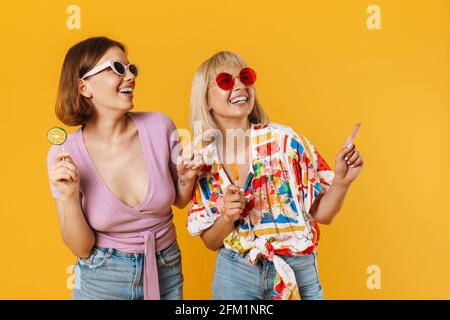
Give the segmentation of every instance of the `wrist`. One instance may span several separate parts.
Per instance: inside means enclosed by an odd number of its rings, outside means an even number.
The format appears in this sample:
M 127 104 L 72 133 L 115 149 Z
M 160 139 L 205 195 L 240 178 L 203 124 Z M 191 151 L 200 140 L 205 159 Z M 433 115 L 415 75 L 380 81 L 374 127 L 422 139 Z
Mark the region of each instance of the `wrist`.
M 193 178 L 188 178 L 180 177 L 178 178 L 178 182 L 182 187 L 189 186 L 193 185 L 195 183 L 196 179 L 195 175 Z
M 229 225 L 233 225 L 234 227 L 234 222 L 236 221 L 230 218 L 230 217 L 226 215 L 225 210 L 223 211 L 225 212 L 222 212 L 221 216 L 220 216 L 225 223 Z
M 63 203 L 78 202 L 80 201 L 79 191 L 66 195 L 62 194 L 61 196 L 61 200 Z
M 337 179 L 335 178 L 332 183 L 332 186 L 336 188 L 343 189 L 348 189 L 350 187 L 351 183 L 352 182 L 348 182 L 341 180 L 343 179 Z

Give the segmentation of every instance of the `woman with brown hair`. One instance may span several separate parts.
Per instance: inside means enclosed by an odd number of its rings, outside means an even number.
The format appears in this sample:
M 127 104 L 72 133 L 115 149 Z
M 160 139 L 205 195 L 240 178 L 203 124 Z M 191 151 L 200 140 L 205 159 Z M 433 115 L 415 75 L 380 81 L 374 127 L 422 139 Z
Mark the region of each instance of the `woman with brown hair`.
M 64 153 L 56 145 L 49 150 L 48 159 L 49 178 L 52 194 L 55 199 L 62 236 L 65 243 L 76 256 L 74 299 L 182 299 L 183 276 L 181 266 L 181 256 L 172 219 L 172 203 L 181 208 L 189 202 L 198 168 L 203 164 L 196 159 L 184 161 L 177 165 L 171 161 L 171 154 L 177 151 L 177 142 L 170 138 L 175 129 L 173 122 L 164 114 L 153 112 L 132 112 L 135 81 L 139 71 L 137 66 L 128 62 L 125 48 L 121 43 L 104 37 L 85 39 L 68 50 L 62 68 L 56 107 L 57 117 L 68 126 L 82 126 L 70 135 L 64 145 Z

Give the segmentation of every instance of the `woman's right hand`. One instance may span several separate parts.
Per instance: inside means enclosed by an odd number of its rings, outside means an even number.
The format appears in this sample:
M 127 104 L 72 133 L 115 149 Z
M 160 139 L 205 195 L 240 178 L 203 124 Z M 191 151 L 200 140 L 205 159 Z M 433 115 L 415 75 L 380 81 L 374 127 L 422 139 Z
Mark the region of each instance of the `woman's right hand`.
M 240 188 L 234 185 L 230 185 L 227 189 L 224 198 L 224 208 L 222 214 L 224 220 L 228 222 L 234 222 L 240 218 L 240 215 L 245 207 L 245 198 L 243 193 Z
M 52 184 L 56 187 L 61 194 L 63 200 L 79 195 L 80 181 L 77 167 L 70 156 L 70 153 L 66 152 L 61 152 L 56 155 L 56 160 L 54 165 L 49 171 L 49 179 Z

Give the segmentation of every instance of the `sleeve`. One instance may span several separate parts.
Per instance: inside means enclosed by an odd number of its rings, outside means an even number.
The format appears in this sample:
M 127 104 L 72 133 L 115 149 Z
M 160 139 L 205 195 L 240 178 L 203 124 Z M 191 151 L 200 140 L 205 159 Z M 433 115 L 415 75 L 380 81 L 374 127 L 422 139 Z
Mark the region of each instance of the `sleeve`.
M 49 172 L 52 167 L 53 167 L 56 161 L 56 155 L 59 153 L 58 146 L 53 146 L 49 149 L 47 157 L 47 168 Z M 53 198 L 60 199 L 61 197 L 61 195 L 57 188 L 49 181 L 51 194 L 52 194 Z
M 334 177 L 334 173 L 328 164 L 316 148 L 305 136 L 294 133 L 291 137 L 291 141 L 290 145 L 291 149 L 291 163 L 295 178 L 299 187 L 303 192 L 303 202 L 305 206 L 305 210 L 309 212 L 315 199 L 320 195 L 328 191 L 332 184 Z
M 196 236 L 201 234 L 205 230 L 212 226 L 219 215 L 212 212 L 208 205 L 209 203 L 208 194 L 207 177 L 202 177 L 196 182 L 195 191 L 193 194 L 192 200 L 188 212 L 188 217 L 187 228 L 189 232 L 192 236 Z
M 328 164 L 318 151 L 316 147 L 314 150 L 315 151 L 316 161 L 317 174 L 318 174 L 322 189 L 324 193 L 328 191 L 328 190 L 331 186 L 334 178 L 334 173 Z

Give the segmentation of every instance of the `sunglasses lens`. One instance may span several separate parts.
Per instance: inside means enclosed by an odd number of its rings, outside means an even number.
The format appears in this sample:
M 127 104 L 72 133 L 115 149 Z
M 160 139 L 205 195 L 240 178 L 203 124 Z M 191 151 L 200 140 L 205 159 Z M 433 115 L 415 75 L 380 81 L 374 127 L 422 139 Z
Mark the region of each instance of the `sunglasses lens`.
M 224 90 L 229 90 L 232 88 L 234 84 L 234 80 L 230 74 L 226 73 L 219 73 L 216 78 L 216 82 L 219 87 Z
M 129 67 L 130 72 L 136 77 L 137 75 L 138 77 L 138 71 L 139 73 L 137 65 L 133 64 L 130 64 Z
M 113 63 L 113 65 L 115 69 L 115 70 L 118 74 L 123 75 L 125 74 L 125 66 L 121 63 L 117 61 Z
M 245 85 L 249 86 L 254 84 L 256 80 L 256 73 L 253 69 L 249 68 L 245 68 L 243 69 L 242 69 L 239 75 L 240 81 Z

